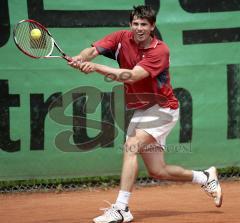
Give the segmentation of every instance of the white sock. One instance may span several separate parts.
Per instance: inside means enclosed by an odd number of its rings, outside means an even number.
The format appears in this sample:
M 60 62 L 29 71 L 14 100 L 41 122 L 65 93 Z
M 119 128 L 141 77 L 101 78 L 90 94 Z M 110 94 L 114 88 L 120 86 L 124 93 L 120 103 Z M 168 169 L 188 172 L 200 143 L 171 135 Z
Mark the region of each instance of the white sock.
M 125 210 L 128 205 L 129 200 L 131 193 L 127 191 L 120 190 L 116 201 L 116 204 L 120 209 Z
M 192 174 L 193 172 L 193 177 L 192 182 L 195 183 L 202 185 L 205 185 L 206 184 L 208 179 L 206 174 L 202 171 L 194 171 L 193 169 Z

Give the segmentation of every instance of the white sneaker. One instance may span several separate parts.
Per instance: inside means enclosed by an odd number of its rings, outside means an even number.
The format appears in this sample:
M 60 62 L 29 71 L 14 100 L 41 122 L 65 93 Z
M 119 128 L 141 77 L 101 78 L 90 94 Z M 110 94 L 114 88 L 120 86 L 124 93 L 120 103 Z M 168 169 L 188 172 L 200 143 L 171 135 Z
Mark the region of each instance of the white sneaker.
M 114 204 L 110 206 L 110 208 L 101 209 L 105 211 L 104 212 L 103 215 L 97 217 L 93 219 L 93 222 L 96 223 L 116 223 L 131 222 L 133 219 L 133 217 L 128 207 L 124 210 L 119 209 L 116 205 L 115 206 Z
M 202 187 L 208 195 L 214 198 L 214 202 L 216 207 L 221 207 L 223 198 L 222 192 L 220 184 L 218 180 L 218 176 L 216 167 L 210 167 L 210 168 L 204 171 L 204 172 L 208 177 L 207 183 L 204 185 L 202 185 Z

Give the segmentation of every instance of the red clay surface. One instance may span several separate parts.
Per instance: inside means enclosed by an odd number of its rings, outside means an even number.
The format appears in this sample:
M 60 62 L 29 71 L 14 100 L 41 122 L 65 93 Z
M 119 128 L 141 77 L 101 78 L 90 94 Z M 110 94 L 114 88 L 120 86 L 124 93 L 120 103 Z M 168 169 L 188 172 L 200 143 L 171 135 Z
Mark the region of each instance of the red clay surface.
M 204 194 L 198 185 L 186 184 L 174 184 L 150 187 L 142 187 L 135 189 L 131 199 L 130 208 L 135 218 L 133 222 L 140 223 L 217 223 L 240 223 L 240 181 L 233 181 L 231 182 L 222 182 L 222 187 L 224 194 L 223 206 L 220 209 L 215 207 L 211 198 Z M 101 190 L 69 192 L 64 192 L 59 194 L 53 193 L 34 193 L 10 194 L 0 195 L 0 223 L 87 223 L 92 222 L 92 218 L 102 213 L 99 208 L 108 206 L 103 201 L 104 199 L 114 203 L 119 188 L 116 188 L 105 191 Z

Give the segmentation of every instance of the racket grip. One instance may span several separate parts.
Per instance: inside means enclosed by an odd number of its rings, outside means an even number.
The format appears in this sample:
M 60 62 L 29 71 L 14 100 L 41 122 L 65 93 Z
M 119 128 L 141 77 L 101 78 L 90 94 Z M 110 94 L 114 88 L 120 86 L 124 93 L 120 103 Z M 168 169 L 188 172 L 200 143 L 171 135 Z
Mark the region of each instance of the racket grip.
M 63 57 L 66 61 L 71 62 L 73 60 L 70 56 L 64 55 Z

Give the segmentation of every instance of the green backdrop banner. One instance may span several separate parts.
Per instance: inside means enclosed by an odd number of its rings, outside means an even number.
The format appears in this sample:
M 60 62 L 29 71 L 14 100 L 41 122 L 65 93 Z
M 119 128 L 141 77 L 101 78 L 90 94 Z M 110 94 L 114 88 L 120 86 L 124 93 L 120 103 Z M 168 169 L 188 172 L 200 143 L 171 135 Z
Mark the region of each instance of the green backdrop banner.
M 171 53 L 171 74 L 174 90 L 181 104 L 181 119 L 168 138 L 166 155 L 168 162 L 182 165 L 189 168 L 204 168 L 214 164 L 218 167 L 240 166 L 240 64 L 239 60 L 240 50 L 240 29 L 238 21 L 240 20 L 240 4 L 233 1 L 203 1 L 165 0 L 146 1 L 130 0 L 101 1 L 91 0 L 54 1 L 46 0 L 33 1 L 0 0 L 0 180 L 73 177 L 120 174 L 122 151 L 125 135 L 125 128 L 130 112 L 125 112 L 121 84 L 109 80 L 97 74 L 85 75 L 69 67 L 63 59 L 32 59 L 24 55 L 15 47 L 12 36 L 13 26 L 20 20 L 28 18 L 34 19 L 47 26 L 61 48 L 69 55 L 74 55 L 108 33 L 121 29 L 128 29 L 128 15 L 133 5 L 150 4 L 157 12 L 156 34 L 169 45 Z M 117 62 L 99 56 L 95 61 L 108 65 L 117 67 Z M 144 172 L 144 166 L 140 161 L 140 170 Z

